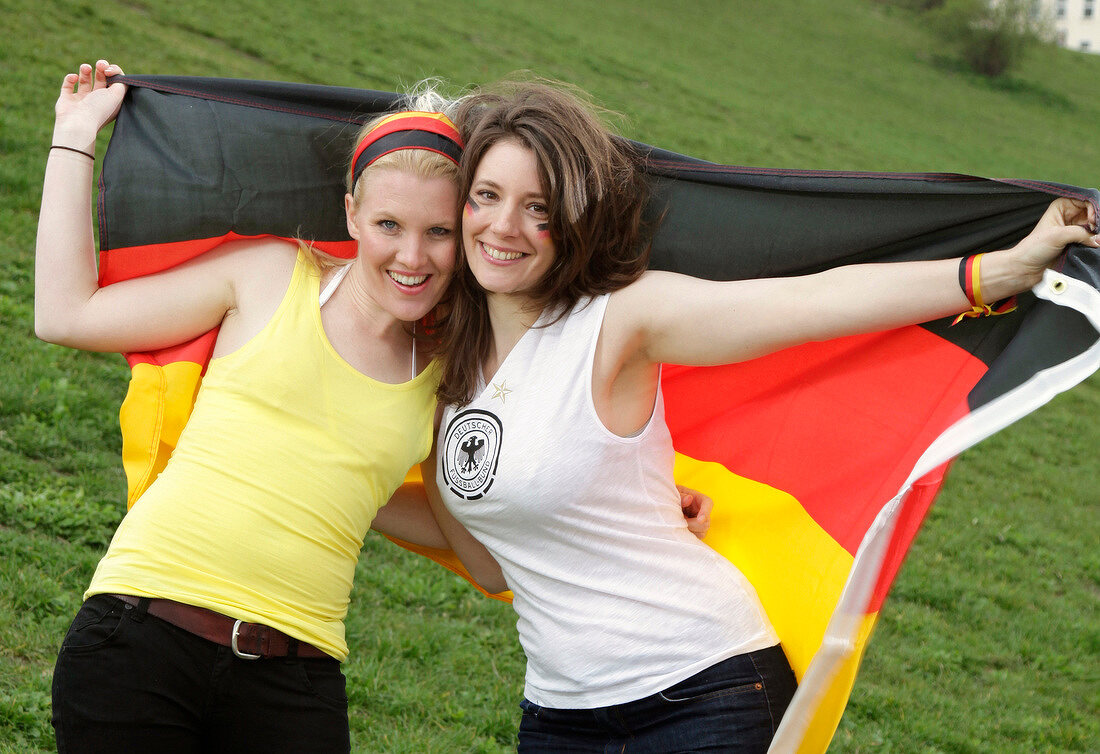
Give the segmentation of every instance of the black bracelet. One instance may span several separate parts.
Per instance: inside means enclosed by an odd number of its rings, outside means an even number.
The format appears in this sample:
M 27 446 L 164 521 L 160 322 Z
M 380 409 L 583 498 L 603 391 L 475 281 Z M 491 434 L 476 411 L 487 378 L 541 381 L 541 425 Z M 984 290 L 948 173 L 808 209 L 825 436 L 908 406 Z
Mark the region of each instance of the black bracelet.
M 87 152 L 76 148 L 60 145 L 51 145 L 50 150 L 55 149 L 60 149 L 77 153 L 85 156 L 89 158 L 94 162 L 95 158 L 93 154 Z
M 961 258 L 958 270 L 958 279 L 959 285 L 963 292 L 971 303 L 973 305 L 972 291 L 968 288 L 967 273 L 967 265 L 972 255 L 968 255 Z

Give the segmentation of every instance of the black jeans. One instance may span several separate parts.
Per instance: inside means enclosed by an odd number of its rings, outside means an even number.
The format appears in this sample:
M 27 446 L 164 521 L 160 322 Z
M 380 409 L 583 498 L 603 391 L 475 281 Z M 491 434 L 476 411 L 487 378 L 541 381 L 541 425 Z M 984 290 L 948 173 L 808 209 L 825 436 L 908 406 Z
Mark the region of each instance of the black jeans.
M 710 752 L 765 753 L 796 688 L 796 681 L 782 649 L 778 646 L 730 658 L 662 691 L 636 701 L 593 709 L 556 709 L 538 706 L 526 700 L 520 704 L 523 711 L 519 734 L 519 754 L 669 754 L 680 752 Z
M 145 752 L 164 754 L 292 752 L 345 753 L 350 751 L 345 680 L 337 659 L 281 658 L 246 660 L 235 657 L 230 649 L 205 640 L 147 614 L 143 610 L 106 595 L 97 595 L 84 602 L 62 643 L 53 678 L 53 718 L 58 750 L 62 754 Z

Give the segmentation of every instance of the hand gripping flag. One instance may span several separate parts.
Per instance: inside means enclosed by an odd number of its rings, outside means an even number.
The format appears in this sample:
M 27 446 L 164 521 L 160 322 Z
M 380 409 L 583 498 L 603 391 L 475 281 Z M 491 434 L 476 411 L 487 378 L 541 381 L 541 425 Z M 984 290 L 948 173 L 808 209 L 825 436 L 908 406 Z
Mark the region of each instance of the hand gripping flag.
M 677 480 L 705 491 L 716 500 L 708 543 L 738 566 L 754 584 L 799 679 L 799 689 L 777 733 L 772 751 L 822 752 L 827 748 L 848 698 L 863 649 L 900 565 L 955 455 L 1083 380 L 1100 366 L 1100 260 L 1095 250 L 1074 246 L 1011 314 L 950 324 L 949 320 L 796 347 L 746 363 L 711 368 L 665 367 L 663 387 L 677 458 Z M 100 280 L 103 285 L 177 265 L 231 238 L 270 235 L 311 239 L 330 254 L 353 255 L 342 212 L 343 174 L 356 127 L 397 102 L 396 94 L 342 88 L 213 79 L 134 76 L 103 163 L 99 196 Z M 755 169 L 716 165 L 641 145 L 655 189 L 650 212 L 663 218 L 654 241 L 652 266 L 715 280 L 802 274 L 856 262 L 949 258 L 1008 247 L 1024 236 L 1056 195 L 1100 202 L 1097 191 L 1043 182 L 987 179 L 951 174 L 889 174 Z M 215 336 L 150 354 L 127 354 L 134 375 L 120 414 L 131 505 L 163 467 L 188 416 Z M 459 571 L 446 553 L 420 551 Z

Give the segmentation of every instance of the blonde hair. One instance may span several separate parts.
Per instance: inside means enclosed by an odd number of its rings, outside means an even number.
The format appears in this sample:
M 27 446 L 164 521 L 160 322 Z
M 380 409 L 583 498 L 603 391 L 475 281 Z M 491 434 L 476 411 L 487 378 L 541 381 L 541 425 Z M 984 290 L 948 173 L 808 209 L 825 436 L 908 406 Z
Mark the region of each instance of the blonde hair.
M 420 179 L 448 178 L 458 185 L 460 177 L 459 168 L 453 161 L 438 153 L 423 149 L 403 149 L 386 154 L 380 157 L 363 170 L 358 179 L 352 184 L 354 151 L 365 135 L 387 117 L 401 111 L 439 112 L 452 119 L 458 108 L 460 100 L 446 97 L 439 91 L 440 81 L 436 79 L 426 79 L 417 83 L 405 94 L 397 107 L 370 120 L 357 130 L 348 155 L 344 189 L 352 196 L 354 206 L 358 207 L 364 183 L 368 175 L 384 170 L 395 170 L 413 175 Z M 298 236 L 299 248 L 310 262 L 320 269 L 350 264 L 354 258 L 337 257 L 316 248 L 309 242 Z
M 348 166 L 345 178 L 346 191 L 356 198 L 358 187 L 362 182 L 362 174 L 356 185 L 352 186 L 354 152 L 364 137 L 383 120 L 397 112 L 408 111 L 431 113 L 441 113 L 453 121 L 461 100 L 448 98 L 438 91 L 439 81 L 435 79 L 425 79 L 415 85 L 401 100 L 400 106 L 389 112 L 381 114 L 362 126 L 355 135 L 347 160 Z M 421 178 L 448 177 L 458 180 L 458 165 L 439 154 L 424 150 L 406 149 L 384 155 L 364 170 L 364 174 L 375 167 L 388 167 L 410 172 Z M 429 155 L 435 155 L 439 160 L 431 160 Z

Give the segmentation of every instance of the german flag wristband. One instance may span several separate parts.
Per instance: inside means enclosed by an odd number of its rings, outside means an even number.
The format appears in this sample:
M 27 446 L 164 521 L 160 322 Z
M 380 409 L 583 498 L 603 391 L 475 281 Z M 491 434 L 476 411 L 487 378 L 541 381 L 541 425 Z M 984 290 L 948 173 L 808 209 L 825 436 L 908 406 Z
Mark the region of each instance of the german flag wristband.
M 958 272 L 959 284 L 971 305 L 971 309 L 958 315 L 952 323 L 953 326 L 965 318 L 973 318 L 1006 314 L 1016 309 L 1015 296 L 1007 299 L 996 307 L 985 303 L 982 292 L 980 275 L 981 259 L 985 253 L 981 253 L 961 258 Z

